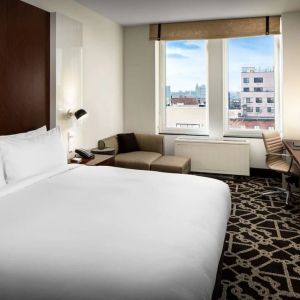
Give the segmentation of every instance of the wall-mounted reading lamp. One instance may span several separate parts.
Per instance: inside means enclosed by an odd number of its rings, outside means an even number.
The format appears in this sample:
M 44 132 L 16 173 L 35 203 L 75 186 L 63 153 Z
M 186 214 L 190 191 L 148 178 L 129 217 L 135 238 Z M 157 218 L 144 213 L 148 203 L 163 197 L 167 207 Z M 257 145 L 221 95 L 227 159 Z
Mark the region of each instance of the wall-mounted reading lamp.
M 66 114 L 66 116 L 69 120 L 73 115 L 78 121 L 79 119 L 81 120 L 88 116 L 87 111 L 81 108 L 74 112 L 73 112 L 69 109 Z M 68 152 L 71 153 L 74 149 L 73 143 L 72 141 L 74 137 L 74 133 L 73 133 L 70 131 L 68 131 Z
M 88 115 L 86 110 L 83 109 L 79 109 L 73 113 L 70 109 L 69 111 L 68 109 L 67 116 L 70 118 L 74 115 L 77 120 L 82 119 L 82 118 L 87 116 Z

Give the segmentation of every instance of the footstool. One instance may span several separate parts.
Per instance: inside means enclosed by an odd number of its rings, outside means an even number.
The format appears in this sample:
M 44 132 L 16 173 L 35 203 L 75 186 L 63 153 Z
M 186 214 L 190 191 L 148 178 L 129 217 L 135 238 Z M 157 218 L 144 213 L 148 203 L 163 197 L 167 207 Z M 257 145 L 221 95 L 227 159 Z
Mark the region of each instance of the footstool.
M 154 161 L 151 165 L 150 169 L 154 171 L 168 172 L 173 173 L 184 173 L 186 174 L 190 172 L 191 166 L 191 160 L 190 158 L 175 156 L 161 156 L 161 157 Z

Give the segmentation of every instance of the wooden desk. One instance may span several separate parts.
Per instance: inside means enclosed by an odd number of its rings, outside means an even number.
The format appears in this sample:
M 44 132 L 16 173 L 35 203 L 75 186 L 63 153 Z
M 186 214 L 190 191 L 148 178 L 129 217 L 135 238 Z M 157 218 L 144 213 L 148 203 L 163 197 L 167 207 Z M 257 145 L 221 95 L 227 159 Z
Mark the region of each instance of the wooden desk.
M 283 143 L 285 146 L 290 155 L 293 157 L 295 162 L 298 166 L 300 169 L 300 148 L 295 149 L 294 145 L 293 147 L 293 141 L 295 140 L 283 140 Z

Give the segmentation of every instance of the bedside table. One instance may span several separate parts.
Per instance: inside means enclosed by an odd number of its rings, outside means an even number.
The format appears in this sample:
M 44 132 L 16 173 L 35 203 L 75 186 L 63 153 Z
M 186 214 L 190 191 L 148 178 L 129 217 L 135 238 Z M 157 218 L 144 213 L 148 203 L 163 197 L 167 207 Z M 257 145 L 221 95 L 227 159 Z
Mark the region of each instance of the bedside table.
M 96 155 L 95 153 L 95 158 L 91 159 L 88 159 L 82 158 L 82 160 L 80 163 L 80 164 L 84 164 L 88 166 L 114 166 L 114 156 L 112 155 Z M 71 163 L 73 163 L 72 161 Z

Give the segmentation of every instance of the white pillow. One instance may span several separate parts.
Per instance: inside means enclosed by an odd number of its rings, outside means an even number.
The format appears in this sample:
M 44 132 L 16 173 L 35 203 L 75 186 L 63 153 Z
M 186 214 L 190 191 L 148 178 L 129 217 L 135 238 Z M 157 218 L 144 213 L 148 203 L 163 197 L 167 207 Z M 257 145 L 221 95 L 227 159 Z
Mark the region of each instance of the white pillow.
M 18 138 L 26 138 L 39 135 L 43 133 L 47 132 L 47 130 L 46 126 L 44 126 L 35 130 L 29 131 L 28 132 L 11 135 L 8 135 L 0 136 L 0 141 L 3 140 L 5 140 L 13 138 L 13 139 Z M 6 185 L 5 177 L 2 160 L 1 153 L 0 154 L 0 188 Z
M 6 135 L 0 136 L 0 140 L 11 138 L 26 138 L 36 136 L 47 132 L 47 130 L 46 126 L 45 126 L 38 128 L 38 129 L 22 133 L 10 135 Z
M 10 139 L 0 140 L 0 149 L 2 153 L 2 157 L 7 183 L 27 178 L 31 176 L 37 175 L 60 168 L 67 165 L 67 155 L 63 145 L 62 137 L 59 128 L 56 128 L 42 134 L 24 139 Z

